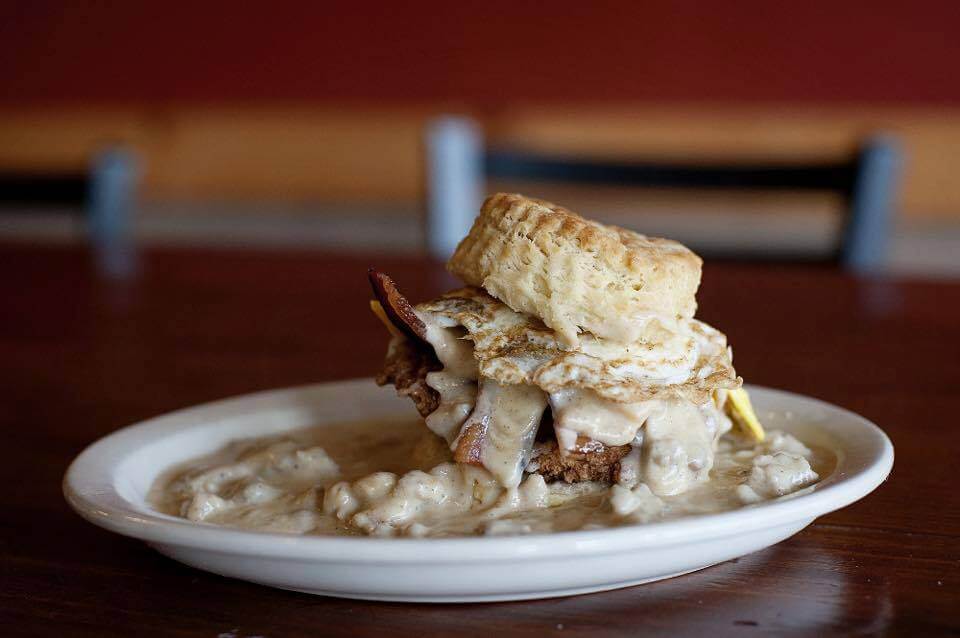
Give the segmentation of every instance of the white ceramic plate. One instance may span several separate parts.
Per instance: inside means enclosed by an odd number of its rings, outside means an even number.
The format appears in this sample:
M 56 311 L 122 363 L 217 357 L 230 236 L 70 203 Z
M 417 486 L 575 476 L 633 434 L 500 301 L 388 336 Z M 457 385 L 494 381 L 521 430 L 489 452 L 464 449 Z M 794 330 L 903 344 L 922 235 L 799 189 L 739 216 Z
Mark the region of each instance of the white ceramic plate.
M 259 393 L 179 411 L 122 429 L 89 446 L 71 465 L 64 480 L 65 497 L 78 513 L 96 525 L 144 541 L 175 560 L 211 572 L 276 587 L 332 596 L 380 600 L 452 602 L 512 600 L 561 596 L 619 588 L 683 574 L 768 547 L 800 531 L 817 517 L 847 505 L 873 491 L 887 476 L 893 464 L 893 447 L 883 432 L 866 419 L 828 403 L 781 391 L 754 387 L 749 389 L 758 411 L 768 428 L 788 431 L 804 441 L 831 449 L 837 456 L 836 469 L 807 494 L 745 509 L 638 526 L 542 535 L 445 539 L 406 539 L 300 536 L 245 531 L 190 522 L 153 511 L 144 499 L 156 476 L 172 465 L 214 451 L 233 439 L 276 434 L 302 427 L 371 418 L 390 420 L 410 419 L 411 403 L 365 379 Z

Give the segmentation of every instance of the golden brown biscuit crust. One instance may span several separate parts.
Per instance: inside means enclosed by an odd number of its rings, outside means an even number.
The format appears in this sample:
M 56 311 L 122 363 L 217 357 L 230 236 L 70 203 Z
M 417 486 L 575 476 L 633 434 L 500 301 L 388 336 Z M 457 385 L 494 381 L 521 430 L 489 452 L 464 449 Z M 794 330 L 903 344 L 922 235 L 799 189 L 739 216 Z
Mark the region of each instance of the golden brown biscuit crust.
M 623 343 L 634 342 L 643 326 L 643 318 L 652 314 L 670 317 L 692 317 L 696 309 L 695 293 L 699 285 L 702 260 L 688 249 L 675 241 L 647 237 L 629 230 L 590 221 L 561 206 L 515 194 L 500 193 L 487 198 L 468 236 L 461 242 L 446 267 L 469 285 L 482 287 L 515 310 L 533 314 L 558 333 L 565 344 L 574 345 L 580 330 Z

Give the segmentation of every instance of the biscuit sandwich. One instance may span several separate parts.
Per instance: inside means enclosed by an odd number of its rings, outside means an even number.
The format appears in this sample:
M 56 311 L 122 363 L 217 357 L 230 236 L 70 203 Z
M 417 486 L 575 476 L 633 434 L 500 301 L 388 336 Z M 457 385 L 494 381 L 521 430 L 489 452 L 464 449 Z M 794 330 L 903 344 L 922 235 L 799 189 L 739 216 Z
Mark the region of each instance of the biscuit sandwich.
M 764 436 L 732 364 L 732 352 L 723 333 L 694 318 L 702 261 L 682 244 L 591 221 L 561 206 L 520 195 L 500 193 L 487 198 L 469 234 L 462 240 L 446 267 L 467 286 L 413 306 L 386 274 L 371 270 L 369 274 L 376 298 L 370 305 L 392 333 L 386 359 L 377 383 L 394 385 L 400 394 L 411 398 L 431 431 L 449 447 L 455 462 L 485 468 L 504 488 L 516 488 L 527 474 L 539 474 L 548 482 L 595 482 L 632 487 L 644 481 L 656 495 L 676 495 L 708 480 L 719 437 L 732 428 L 758 440 Z

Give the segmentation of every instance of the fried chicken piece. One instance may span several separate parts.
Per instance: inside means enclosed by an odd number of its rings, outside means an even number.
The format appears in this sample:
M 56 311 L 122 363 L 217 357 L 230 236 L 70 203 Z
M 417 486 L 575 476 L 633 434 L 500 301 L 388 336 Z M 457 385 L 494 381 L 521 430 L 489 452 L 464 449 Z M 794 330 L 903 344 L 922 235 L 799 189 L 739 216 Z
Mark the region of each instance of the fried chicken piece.
M 394 334 L 383 368 L 376 378 L 378 385 L 394 384 L 399 396 L 411 397 L 420 415 L 426 417 L 439 408 L 440 394 L 426 383 L 427 373 L 444 368 L 432 347 L 424 338 L 425 327 L 389 277 L 371 269 L 369 276 L 375 293 L 380 303 L 378 313 Z M 534 452 L 535 459 L 528 469 L 541 474 L 548 481 L 562 480 L 568 483 L 584 481 L 613 482 L 619 473 L 620 461 L 631 449 L 629 445 L 608 447 L 586 439 L 578 440 L 577 449 L 561 454 L 556 442 L 551 437 L 549 441 L 537 443 Z M 479 454 L 484 428 L 473 428 L 466 431 L 467 438 L 461 441 L 454 456 L 457 462 L 481 465 Z M 537 434 L 539 440 L 552 435 L 552 415 L 548 407 L 544 412 Z
M 421 415 L 425 417 L 436 410 L 440 401 L 440 394 L 426 384 L 426 377 L 429 372 L 440 370 L 442 365 L 431 348 L 427 348 L 408 339 L 397 338 L 392 342 L 382 370 L 376 378 L 376 383 L 381 386 L 392 383 L 396 387 L 398 395 L 410 397 Z
M 631 445 L 609 446 L 580 437 L 575 449 L 562 452 L 555 441 L 538 443 L 534 451 L 534 457 L 526 471 L 541 474 L 547 482 L 562 480 L 569 483 L 585 481 L 593 481 L 605 483 L 614 483 L 619 473 L 620 460 L 630 452 Z

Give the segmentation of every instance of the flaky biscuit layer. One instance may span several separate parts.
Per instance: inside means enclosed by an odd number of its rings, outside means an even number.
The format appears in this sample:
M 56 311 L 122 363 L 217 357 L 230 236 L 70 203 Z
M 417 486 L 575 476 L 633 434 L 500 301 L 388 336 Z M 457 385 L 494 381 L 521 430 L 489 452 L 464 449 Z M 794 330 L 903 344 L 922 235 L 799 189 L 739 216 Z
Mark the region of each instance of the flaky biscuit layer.
M 645 236 L 632 231 L 587 220 L 563 207 L 515 194 L 500 193 L 487 198 L 473 226 L 447 264 L 449 271 L 470 285 L 482 288 L 515 310 L 535 315 L 553 329 L 565 345 L 576 345 L 580 331 L 622 343 L 636 342 L 651 316 L 672 319 L 693 317 L 696 309 L 695 295 L 700 281 L 702 260 L 679 242 Z

